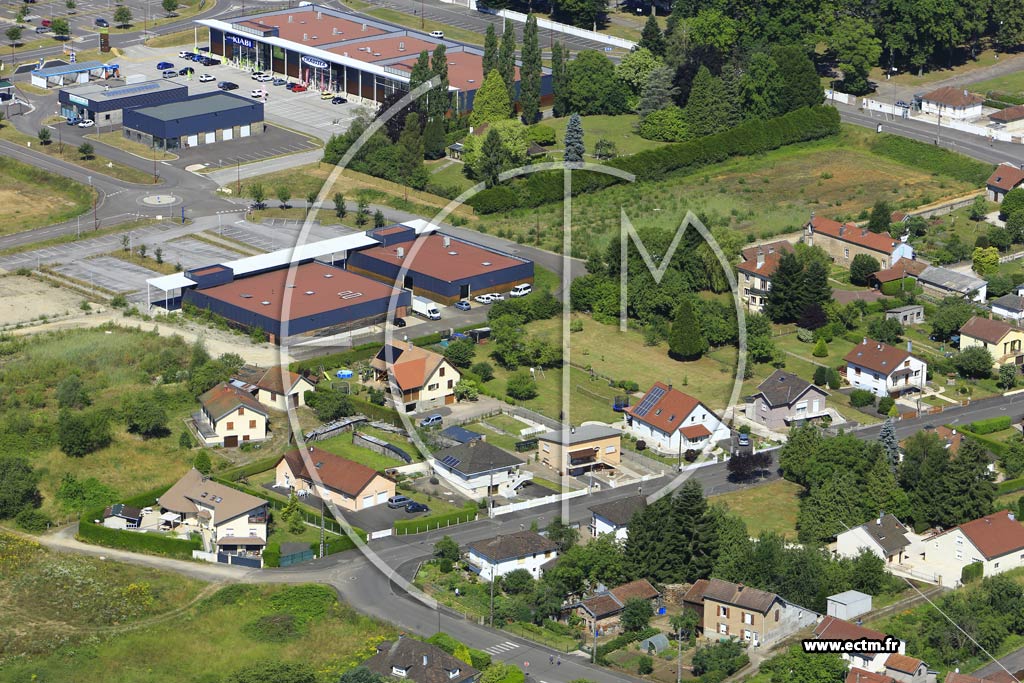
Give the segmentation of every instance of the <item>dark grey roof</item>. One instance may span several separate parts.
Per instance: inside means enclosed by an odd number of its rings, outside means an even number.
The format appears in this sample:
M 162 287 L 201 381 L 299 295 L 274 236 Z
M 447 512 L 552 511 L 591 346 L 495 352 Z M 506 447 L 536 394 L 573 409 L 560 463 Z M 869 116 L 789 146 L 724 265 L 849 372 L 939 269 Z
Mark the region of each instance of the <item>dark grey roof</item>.
M 602 425 L 583 425 L 566 430 L 551 431 L 538 436 L 538 440 L 574 445 L 600 439 L 621 436 L 621 431 Z
M 775 601 L 779 599 L 778 595 L 746 586 L 716 579 L 710 579 L 703 595 L 705 601 L 710 600 L 756 611 L 762 614 L 766 613 Z
M 881 547 L 886 554 L 894 553 L 908 546 L 909 542 L 905 534 L 907 530 L 893 514 L 885 514 L 878 518 L 873 519 L 860 527 Z
M 557 550 L 558 546 L 555 542 L 535 532 L 527 530 L 498 536 L 483 540 L 471 542 L 468 546 L 470 550 L 494 563 L 525 557 L 539 553 L 544 553 Z
M 993 299 L 990 303 L 993 308 L 998 306 L 999 307 L 1010 311 L 1019 312 L 1024 311 L 1024 297 L 1014 294 L 1009 294 Z
M 480 439 L 443 449 L 434 454 L 435 459 L 438 464 L 466 476 L 470 476 L 500 469 L 518 466 L 524 464 L 520 459 L 485 441 Z
M 182 101 L 163 104 L 136 110 L 140 113 L 157 120 L 170 121 L 197 116 L 213 114 L 238 109 L 248 109 L 252 104 L 252 100 L 225 93 L 216 93 L 211 95 L 191 98 Z
M 626 526 L 637 511 L 643 509 L 647 504 L 646 498 L 641 495 L 633 495 L 594 505 L 589 508 L 593 513 L 605 519 L 617 526 Z
M 826 392 L 814 386 L 809 382 L 792 373 L 781 370 L 777 370 L 758 386 L 758 394 L 762 396 L 770 406 L 775 407 L 791 405 L 811 387 L 822 394 L 827 396 Z
M 105 509 L 104 513 L 104 517 L 108 517 L 112 516 L 136 521 L 141 519 L 142 513 L 140 509 L 120 503 L 117 503 Z
M 471 680 L 480 673 L 469 664 L 462 661 L 431 644 L 409 637 L 400 637 L 394 641 L 386 641 L 377 645 L 377 653 L 362 663 L 364 666 L 389 680 L 393 678 L 393 667 L 397 667 L 405 671 L 405 678 L 416 683 L 461 683 Z
M 987 284 L 985 280 L 951 270 L 943 267 L 929 266 L 918 277 L 919 281 L 939 288 L 966 294 L 973 293 Z
M 33 70 L 31 74 L 41 78 L 77 73 L 81 73 L 102 68 L 104 64 L 98 61 L 87 61 L 81 62 L 65 64 Z

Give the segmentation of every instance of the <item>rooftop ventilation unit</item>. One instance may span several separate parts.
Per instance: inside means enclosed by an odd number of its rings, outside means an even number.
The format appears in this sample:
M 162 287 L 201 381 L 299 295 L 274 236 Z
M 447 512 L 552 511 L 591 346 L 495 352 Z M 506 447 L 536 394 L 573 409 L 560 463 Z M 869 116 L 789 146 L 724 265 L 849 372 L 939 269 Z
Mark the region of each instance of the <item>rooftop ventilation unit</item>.
M 323 277 L 328 279 L 333 277 L 334 275 L 331 273 L 325 273 Z
M 402 247 L 397 247 L 396 252 L 396 254 L 399 259 L 404 258 L 405 253 L 405 249 Z
M 492 263 L 488 261 L 481 262 L 483 266 L 491 266 L 492 264 Z
M 303 33 L 303 41 L 307 41 L 308 39 L 308 35 L 307 33 Z
M 321 11 L 317 11 L 316 16 L 317 20 L 322 20 L 322 13 Z
M 339 30 L 335 26 L 332 30 L 332 35 L 337 35 L 339 34 Z
M 448 254 L 453 256 L 458 254 L 458 252 L 456 251 L 448 251 Z
M 288 17 L 288 23 L 293 23 L 294 16 L 290 15 Z
M 252 297 L 252 295 L 247 293 L 244 293 L 240 294 L 241 298 L 247 299 L 251 299 Z
M 260 302 L 262 306 L 263 305 L 270 305 L 271 302 L 266 300 Z
M 319 36 L 313 35 L 312 38 L 314 40 L 316 40 L 318 37 Z
M 467 79 L 467 82 L 470 83 L 475 83 L 475 79 Z
M 374 51 L 373 56 L 378 57 L 382 56 L 381 55 L 381 53 L 377 52 L 375 52 Z
M 314 291 L 312 290 L 308 290 L 304 293 L 307 295 L 313 295 L 314 293 Z
M 405 45 L 404 41 L 400 41 L 398 46 L 398 50 L 404 52 L 405 50 Z
M 367 25 L 368 24 L 364 23 L 362 25 L 362 30 L 363 32 L 367 31 Z
M 446 249 L 450 246 L 451 242 L 451 240 L 449 236 L 445 235 L 442 237 L 443 245 Z

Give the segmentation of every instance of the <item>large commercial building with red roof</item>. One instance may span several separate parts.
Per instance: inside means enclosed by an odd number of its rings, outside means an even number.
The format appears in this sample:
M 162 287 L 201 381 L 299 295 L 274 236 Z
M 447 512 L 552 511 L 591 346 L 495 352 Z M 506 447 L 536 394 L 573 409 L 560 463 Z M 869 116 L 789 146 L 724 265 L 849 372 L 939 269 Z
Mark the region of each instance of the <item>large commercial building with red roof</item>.
M 477 90 L 483 82 L 482 49 L 355 14 L 317 5 L 307 5 L 227 19 L 200 19 L 196 23 L 210 28 L 210 51 L 230 63 L 286 77 L 318 90 L 340 93 L 357 102 L 376 105 L 393 93 L 407 91 L 412 68 L 422 50 L 432 53 L 438 44 L 445 44 L 448 64 L 449 91 L 453 96 L 453 107 L 456 112 L 470 111 Z M 542 101 L 552 94 L 550 72 L 545 68 L 541 84 Z
M 533 283 L 534 265 L 532 261 L 471 242 L 440 233 L 432 233 L 418 236 L 413 226 L 393 225 L 370 231 L 368 235 L 378 240 L 382 244 L 350 253 L 346 267 L 351 271 L 391 283 L 396 283 L 414 293 L 443 304 L 450 304 L 462 299 L 490 292 L 506 292 L 517 284 Z

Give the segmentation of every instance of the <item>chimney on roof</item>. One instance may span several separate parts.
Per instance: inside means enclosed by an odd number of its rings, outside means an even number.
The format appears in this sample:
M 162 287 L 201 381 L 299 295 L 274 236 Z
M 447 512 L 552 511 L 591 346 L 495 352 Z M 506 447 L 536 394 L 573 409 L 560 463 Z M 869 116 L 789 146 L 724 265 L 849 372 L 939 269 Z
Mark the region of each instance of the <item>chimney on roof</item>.
M 364 23 L 362 25 L 362 30 L 364 33 L 367 29 L 367 25 L 368 24 Z
M 449 236 L 445 235 L 442 237 L 443 245 L 447 249 L 450 245 L 451 241 Z
M 759 246 L 757 250 L 756 266 L 759 270 L 764 264 L 765 260 L 765 255 L 762 247 Z
M 738 585 L 737 583 L 737 592 L 742 592 L 744 588 L 744 584 L 743 583 L 739 583 Z
M 303 33 L 303 41 L 307 41 L 308 39 L 308 33 Z
M 841 237 L 844 235 L 846 228 L 845 224 L 841 224 L 839 227 L 838 232 L 839 236 Z
M 288 15 L 288 23 L 292 23 L 294 18 L 293 15 Z
M 863 237 L 867 235 L 869 231 L 867 227 L 866 226 L 862 228 L 861 233 L 862 237 Z
M 397 257 L 400 259 L 404 258 L 405 252 L 404 247 L 397 247 L 396 252 Z
M 414 347 L 414 345 L 412 341 L 407 341 L 408 350 L 412 350 Z
M 1015 521 L 1015 516 L 1013 512 L 1008 512 L 1008 519 L 1011 521 Z
M 876 525 L 880 526 L 882 522 L 882 519 L 884 515 L 884 511 L 880 511 L 878 516 L 876 520 Z
M 862 342 L 865 346 L 867 343 L 867 339 L 865 336 L 862 341 Z

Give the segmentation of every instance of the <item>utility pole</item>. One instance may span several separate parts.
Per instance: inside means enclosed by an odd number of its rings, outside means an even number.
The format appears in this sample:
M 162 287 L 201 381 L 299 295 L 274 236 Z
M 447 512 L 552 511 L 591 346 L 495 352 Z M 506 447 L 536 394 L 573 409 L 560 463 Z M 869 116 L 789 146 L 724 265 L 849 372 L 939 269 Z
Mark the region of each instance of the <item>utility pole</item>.
M 494 605 L 494 585 L 495 579 L 492 567 L 491 571 L 490 594 L 489 626 L 493 627 Z
M 324 505 L 323 498 L 320 496 L 320 544 L 319 555 L 322 559 L 326 554 L 325 531 Z
M 681 683 L 681 639 L 682 629 L 680 628 L 677 632 L 677 683 Z
M 241 198 L 240 181 L 240 159 L 236 159 L 236 194 Z

